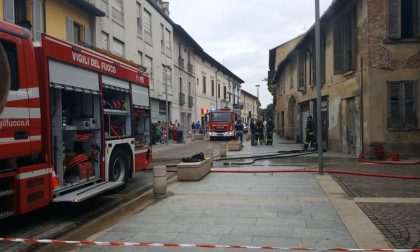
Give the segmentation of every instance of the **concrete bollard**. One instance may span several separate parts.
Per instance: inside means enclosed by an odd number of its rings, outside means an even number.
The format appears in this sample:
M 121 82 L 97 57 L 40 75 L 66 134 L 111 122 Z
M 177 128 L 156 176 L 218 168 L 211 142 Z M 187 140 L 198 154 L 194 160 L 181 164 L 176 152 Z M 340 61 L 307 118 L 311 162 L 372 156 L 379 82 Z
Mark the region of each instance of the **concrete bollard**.
M 154 166 L 153 169 L 153 187 L 154 197 L 158 199 L 166 197 L 167 187 L 166 170 L 166 166 L 162 165 L 164 166 Z
M 214 148 L 210 147 L 206 149 L 205 153 L 205 157 L 209 159 L 211 166 L 213 165 L 213 149 Z
M 227 144 L 225 143 L 221 143 L 220 146 L 220 156 L 222 157 L 226 157 L 227 153 Z

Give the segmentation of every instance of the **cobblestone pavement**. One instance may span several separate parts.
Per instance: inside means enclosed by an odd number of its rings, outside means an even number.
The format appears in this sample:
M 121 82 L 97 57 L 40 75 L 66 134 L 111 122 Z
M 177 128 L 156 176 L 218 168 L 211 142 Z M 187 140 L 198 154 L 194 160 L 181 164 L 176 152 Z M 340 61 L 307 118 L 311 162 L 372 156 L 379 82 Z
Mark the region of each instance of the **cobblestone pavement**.
M 359 201 L 358 205 L 386 237 L 395 248 L 420 248 L 420 204 L 386 203 L 360 203 Z M 397 179 L 366 177 L 347 175 L 331 175 L 344 190 L 349 197 L 366 197 L 373 198 L 377 197 L 388 198 L 420 198 L 420 180 Z M 390 174 L 408 176 L 420 176 L 420 165 L 405 166 L 391 165 L 371 165 L 359 163 L 350 164 L 328 165 L 326 169 L 353 171 L 382 174 Z
M 378 203 L 358 203 L 358 205 L 366 214 L 378 228 L 396 248 L 420 248 L 420 231 L 419 227 L 420 223 L 420 204 L 400 204 Z
M 349 197 L 389 197 L 412 198 L 420 198 L 420 180 L 394 179 L 358 176 L 350 175 L 336 175 L 332 175 L 344 190 Z M 393 165 L 370 165 L 356 162 L 349 164 L 340 164 L 326 165 L 325 169 L 363 172 L 377 174 L 385 174 L 407 176 L 420 176 L 420 165 L 401 166 Z

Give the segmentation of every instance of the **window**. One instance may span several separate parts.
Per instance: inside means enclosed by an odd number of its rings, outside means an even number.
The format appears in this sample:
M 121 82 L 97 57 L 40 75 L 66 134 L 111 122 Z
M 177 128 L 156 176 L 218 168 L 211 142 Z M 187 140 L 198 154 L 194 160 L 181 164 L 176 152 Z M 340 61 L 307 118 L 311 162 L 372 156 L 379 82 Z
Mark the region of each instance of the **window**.
M 112 20 L 118 24 L 124 27 L 124 9 L 123 0 L 112 0 Z
M 0 43 L 4 48 L 7 55 L 8 60 L 11 72 L 11 83 L 10 90 L 18 90 L 19 88 L 19 75 L 18 60 L 18 56 L 16 44 L 12 42 L 1 40 L 0 39 Z
M 109 5 L 108 0 L 101 0 L 101 5 L 100 3 L 101 7 L 101 10 L 103 10 L 107 17 L 108 15 L 109 17 Z
M 414 81 L 399 81 L 397 82 L 388 82 L 388 128 L 403 129 L 417 128 L 416 108 L 417 86 Z
M 152 45 L 152 37 L 151 20 L 151 16 L 150 12 L 148 12 L 145 8 L 144 11 L 144 16 L 143 14 L 144 22 L 143 21 L 144 29 L 144 39 L 148 44 Z
M 227 93 L 226 86 L 223 86 L 224 98 L 225 101 L 227 98 Z
M 172 51 L 171 36 L 171 31 L 167 29 L 165 29 L 165 39 L 166 53 L 166 57 L 167 55 L 170 59 L 172 55 Z
M 146 72 L 148 73 L 149 77 L 149 82 L 152 89 L 153 81 L 153 67 L 151 66 L 153 66 L 152 62 L 153 64 L 153 59 L 150 57 L 146 55 L 145 54 L 144 61 L 144 65 L 147 69 Z
M 205 76 L 201 77 L 203 78 L 203 93 L 206 94 L 206 77 Z
M 333 49 L 334 53 L 334 75 L 343 74 L 355 70 L 355 58 L 356 54 L 355 49 L 356 45 L 356 29 L 355 12 L 353 8 L 352 10 L 340 16 L 335 20 L 334 25 L 333 37 L 334 41 Z
M 321 67 L 321 84 L 325 83 L 325 32 L 321 31 L 320 38 L 320 45 Z M 311 72 L 311 78 L 310 85 L 315 85 L 316 79 L 316 66 L 315 43 L 313 43 L 312 46 L 312 53 Z
M 188 94 L 190 97 L 192 92 L 191 87 L 191 82 L 188 82 Z
M 215 96 L 215 85 L 214 80 L 211 80 L 211 95 L 214 96 Z
M 124 57 L 125 53 L 124 46 L 124 42 L 121 41 L 115 38 L 113 38 L 112 51 L 115 54 L 119 56 Z
M 420 1 L 416 0 L 388 0 L 388 11 L 387 15 L 388 27 L 387 26 L 388 33 L 388 37 L 390 40 L 407 39 L 411 38 L 420 37 Z
M 218 91 L 217 89 L 218 96 L 217 94 L 218 98 L 221 98 L 221 88 L 220 83 L 216 84 L 218 85 Z
M 14 23 L 15 21 L 15 9 L 14 0 L 4 0 L 3 6 L 4 14 L 4 19 L 9 22 Z
M 81 43 L 82 41 L 82 36 L 81 31 L 82 29 L 80 24 L 74 22 L 73 25 L 73 36 L 74 40 L 73 42 L 77 43 Z
M 139 63 L 141 66 L 145 66 L 143 64 L 143 53 L 139 51 L 138 50 L 139 59 Z
M 161 53 L 164 54 L 165 54 L 165 39 L 164 26 L 163 24 L 159 25 L 161 26 Z
M 182 77 L 180 77 L 179 80 L 180 93 L 183 93 L 182 79 Z
M 91 36 L 90 29 L 89 27 L 85 27 L 82 25 L 78 23 L 73 21 L 70 17 L 66 17 L 66 37 L 67 41 L 74 43 L 83 43 L 90 44 L 91 42 Z
M 138 2 L 137 4 L 137 36 L 140 38 L 142 38 L 143 25 L 142 23 L 141 6 Z
M 301 91 L 305 91 L 305 50 L 301 48 L 300 50 L 299 48 L 297 52 L 298 56 L 298 72 L 297 70 L 298 78 L 298 90 Z
M 43 11 L 42 4 L 39 0 L 35 0 L 37 1 L 34 1 L 33 20 L 33 40 L 40 43 L 41 41 L 41 35 L 43 31 Z
M 173 94 L 172 76 L 172 72 L 171 68 L 167 67 L 163 67 L 163 72 L 164 78 L 163 87 L 166 88 L 165 85 L 167 85 L 168 94 Z
M 101 48 L 106 50 L 108 51 L 110 50 L 109 39 L 109 34 L 103 31 L 101 33 Z

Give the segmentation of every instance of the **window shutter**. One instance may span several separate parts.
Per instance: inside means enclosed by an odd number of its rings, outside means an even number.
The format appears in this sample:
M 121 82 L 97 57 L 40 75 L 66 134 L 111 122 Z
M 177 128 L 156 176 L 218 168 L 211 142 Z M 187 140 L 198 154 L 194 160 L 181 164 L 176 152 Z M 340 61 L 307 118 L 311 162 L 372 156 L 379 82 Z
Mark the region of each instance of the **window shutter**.
M 350 12 L 349 17 L 349 30 L 350 32 L 349 37 L 350 45 L 349 52 L 348 67 L 347 71 L 350 71 L 355 70 L 356 66 L 355 68 L 356 61 L 355 58 L 356 52 L 356 48 L 357 38 L 356 31 L 357 27 L 356 18 L 356 13 L 354 10 Z
M 405 127 L 415 127 L 415 111 L 414 90 L 414 86 L 413 82 L 407 82 L 403 84 L 404 92 L 404 113 L 405 119 L 404 121 Z
M 389 109 L 389 127 L 394 128 L 400 128 L 402 127 L 401 120 L 402 119 L 401 114 L 401 87 L 400 83 L 390 83 L 389 86 L 389 105 L 388 103 Z
M 305 53 L 303 49 L 299 49 L 298 52 L 298 90 L 300 91 L 304 91 L 305 89 Z
M 33 22 L 34 32 L 34 41 L 39 42 L 41 42 L 42 26 L 42 5 L 40 1 L 39 0 L 35 0 L 37 1 L 34 1 L 34 18 Z
M 74 42 L 74 33 L 73 20 L 68 17 L 66 19 L 66 30 L 67 34 L 66 37 L 67 41 L 72 42 Z
M 90 27 L 85 27 L 85 43 L 89 45 L 93 44 L 91 42 L 91 32 Z
M 334 74 L 342 74 L 344 73 L 343 64 L 343 41 L 343 27 L 342 18 L 337 18 L 335 23 L 334 26 L 334 31 L 333 35 L 334 39 L 333 49 L 334 53 Z
M 321 80 L 321 84 L 324 84 L 325 82 L 325 48 L 326 47 L 325 43 L 326 35 L 325 37 L 325 32 L 321 32 L 320 40 L 321 48 Z
M 401 37 L 401 0 L 388 0 L 388 16 L 387 14 L 388 22 L 388 38 L 391 39 L 400 39 Z
M 416 0 L 416 11 L 417 9 L 416 14 L 417 19 L 416 28 L 416 36 L 419 37 L 420 37 L 420 0 Z
M 15 17 L 14 12 L 15 8 L 14 4 L 14 0 L 4 0 L 4 17 L 6 21 L 13 23 L 15 22 Z

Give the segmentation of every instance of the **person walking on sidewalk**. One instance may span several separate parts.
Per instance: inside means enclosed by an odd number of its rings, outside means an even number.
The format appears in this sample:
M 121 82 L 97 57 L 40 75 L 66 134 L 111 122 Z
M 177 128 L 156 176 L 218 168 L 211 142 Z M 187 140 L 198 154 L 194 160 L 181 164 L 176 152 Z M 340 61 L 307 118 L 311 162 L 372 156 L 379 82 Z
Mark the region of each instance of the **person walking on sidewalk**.
M 239 119 L 238 119 L 235 124 L 235 136 L 236 140 L 240 139 L 241 143 L 241 148 L 243 145 L 243 135 L 244 127 L 241 120 Z
M 269 118 L 267 123 L 266 126 L 267 137 L 266 141 L 266 145 L 272 145 L 273 143 L 273 138 L 274 124 L 271 118 Z
M 261 146 L 263 143 L 263 138 L 264 128 L 262 119 L 258 119 L 257 123 L 256 124 L 258 135 L 257 146 L 259 142 Z
M 315 126 L 313 121 L 312 116 L 308 116 L 305 130 L 306 132 L 306 137 L 304 145 L 304 150 L 308 150 L 308 148 L 309 146 L 317 148 L 316 147 L 315 130 Z
M 156 143 L 161 143 L 161 136 L 162 132 L 161 123 L 162 122 L 158 121 L 155 128 L 156 139 Z
M 182 124 L 178 122 L 177 124 L 176 131 L 176 139 L 178 144 L 181 143 L 183 143 L 183 128 Z
M 250 127 L 251 135 L 251 145 L 257 145 L 256 143 L 257 139 L 256 138 L 257 131 L 255 121 L 254 119 L 251 119 Z
M 196 125 L 195 123 L 195 128 L 196 134 L 201 134 L 202 129 L 201 125 L 199 121 L 197 121 Z

